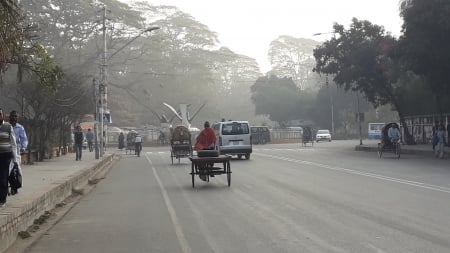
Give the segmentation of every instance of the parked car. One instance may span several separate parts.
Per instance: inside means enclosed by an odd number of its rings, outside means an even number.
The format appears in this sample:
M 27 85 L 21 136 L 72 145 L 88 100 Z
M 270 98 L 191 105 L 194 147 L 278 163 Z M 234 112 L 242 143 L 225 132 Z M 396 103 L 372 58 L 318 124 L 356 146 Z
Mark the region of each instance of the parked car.
M 331 135 L 329 130 L 318 130 L 316 134 L 316 142 L 323 141 L 327 141 L 331 142 Z

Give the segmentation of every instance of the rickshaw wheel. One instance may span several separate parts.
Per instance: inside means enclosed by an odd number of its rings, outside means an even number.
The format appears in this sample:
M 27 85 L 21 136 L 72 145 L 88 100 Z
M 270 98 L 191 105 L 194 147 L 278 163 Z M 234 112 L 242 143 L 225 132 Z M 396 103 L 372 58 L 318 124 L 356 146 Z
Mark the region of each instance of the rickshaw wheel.
M 397 143 L 396 146 L 395 151 L 395 155 L 398 157 L 396 158 L 400 158 L 401 150 L 400 144 Z

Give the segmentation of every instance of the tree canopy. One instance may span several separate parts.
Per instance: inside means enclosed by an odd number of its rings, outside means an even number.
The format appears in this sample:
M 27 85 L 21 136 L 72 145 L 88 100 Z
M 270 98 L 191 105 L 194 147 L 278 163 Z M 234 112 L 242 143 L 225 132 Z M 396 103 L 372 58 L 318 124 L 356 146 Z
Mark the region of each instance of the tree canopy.
M 261 115 L 269 115 L 270 119 L 277 122 L 281 125 L 285 125 L 286 122 L 293 119 L 298 119 L 300 107 L 300 90 L 290 77 L 284 77 L 280 78 L 274 75 L 269 76 L 259 77 L 251 87 L 252 95 L 252 100 L 255 105 L 255 113 Z
M 268 55 L 272 68 L 269 74 L 286 77 L 291 77 L 298 87 L 303 90 L 307 88 L 314 88 L 314 78 L 311 77 L 316 74 L 312 71 L 314 64 L 313 50 L 319 43 L 311 39 L 297 38 L 285 35 L 279 37 L 271 42 Z
M 450 1 L 434 0 L 403 0 L 401 7 L 401 15 L 404 20 L 402 28 L 403 33 L 399 40 L 399 53 L 405 68 L 412 71 L 416 74 L 424 77 L 433 92 L 438 105 L 439 112 L 449 112 L 450 104 L 450 76 L 448 72 L 450 68 L 450 32 L 450 23 L 449 19 L 450 13 Z

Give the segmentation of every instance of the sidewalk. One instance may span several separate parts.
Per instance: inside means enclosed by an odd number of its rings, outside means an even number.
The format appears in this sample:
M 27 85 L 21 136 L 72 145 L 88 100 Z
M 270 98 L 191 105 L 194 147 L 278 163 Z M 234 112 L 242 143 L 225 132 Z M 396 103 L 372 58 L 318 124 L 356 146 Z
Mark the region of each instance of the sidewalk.
M 53 209 L 56 205 L 64 201 L 67 197 L 71 196 L 74 189 L 80 189 L 87 185 L 88 180 L 95 178 L 99 174 L 110 168 L 115 160 L 114 154 L 106 154 L 98 160 L 95 159 L 94 152 L 89 152 L 83 149 L 82 161 L 75 161 L 75 153 L 70 153 L 65 155 L 29 165 L 22 165 L 23 183 L 23 187 L 19 189 L 19 193 L 13 196 L 8 196 L 6 205 L 0 208 L 0 252 L 4 252 L 17 238 L 19 231 L 26 231 L 29 226 L 33 224 L 34 220 L 49 210 Z
M 434 157 L 434 152 L 431 144 L 419 144 L 417 145 L 401 145 L 401 154 L 408 154 L 419 155 L 429 157 Z M 355 148 L 356 151 L 360 151 L 377 152 L 378 150 L 378 146 L 379 140 L 363 140 L 363 145 L 356 145 Z M 449 148 L 445 147 L 443 152 L 448 153 L 449 152 Z

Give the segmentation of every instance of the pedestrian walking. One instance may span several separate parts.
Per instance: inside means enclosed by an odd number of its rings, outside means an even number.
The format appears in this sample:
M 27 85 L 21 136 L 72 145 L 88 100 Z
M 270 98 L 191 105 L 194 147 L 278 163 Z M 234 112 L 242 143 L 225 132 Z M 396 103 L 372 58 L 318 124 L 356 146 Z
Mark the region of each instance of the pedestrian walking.
M 134 140 L 135 146 L 135 155 L 140 156 L 140 153 L 142 149 L 142 136 L 138 133 L 137 133 Z
M 15 134 L 17 147 L 18 161 L 19 166 L 21 163 L 21 154 L 24 153 L 27 148 L 28 144 L 28 141 L 25 129 L 22 125 L 18 123 L 18 115 L 17 111 L 14 110 L 10 112 L 9 117 L 9 122 L 12 126 Z
M 74 137 L 76 157 L 76 161 L 81 161 L 82 155 L 82 148 L 84 137 L 82 130 L 80 125 L 78 125 L 75 130 L 74 133 Z
M 432 148 L 434 152 L 435 150 L 435 148 L 437 144 L 438 139 L 437 138 L 437 132 L 436 128 L 438 127 L 434 126 L 432 128 L 432 138 L 431 136 L 432 144 Z
M 435 151 L 436 158 L 441 158 L 441 160 L 444 156 L 444 148 L 446 144 L 446 138 L 445 127 L 442 125 L 440 125 L 436 134 L 437 139 L 437 143 Z
M 447 145 L 450 146 L 450 123 L 448 124 L 447 125 L 447 139 L 448 137 L 447 141 Z
M 8 192 L 8 182 L 10 166 L 11 162 L 13 162 L 15 167 L 17 164 L 17 145 L 15 136 L 14 131 L 10 123 L 4 121 L 4 116 L 3 111 L 4 110 L 0 109 L 0 207 L 5 205 Z
M 87 134 L 86 132 L 86 138 L 88 146 L 89 152 L 92 152 L 93 150 L 94 134 L 89 127 Z
M 123 133 L 124 132 L 120 132 L 118 139 L 118 147 L 120 150 L 124 148 L 124 141 L 125 137 Z

